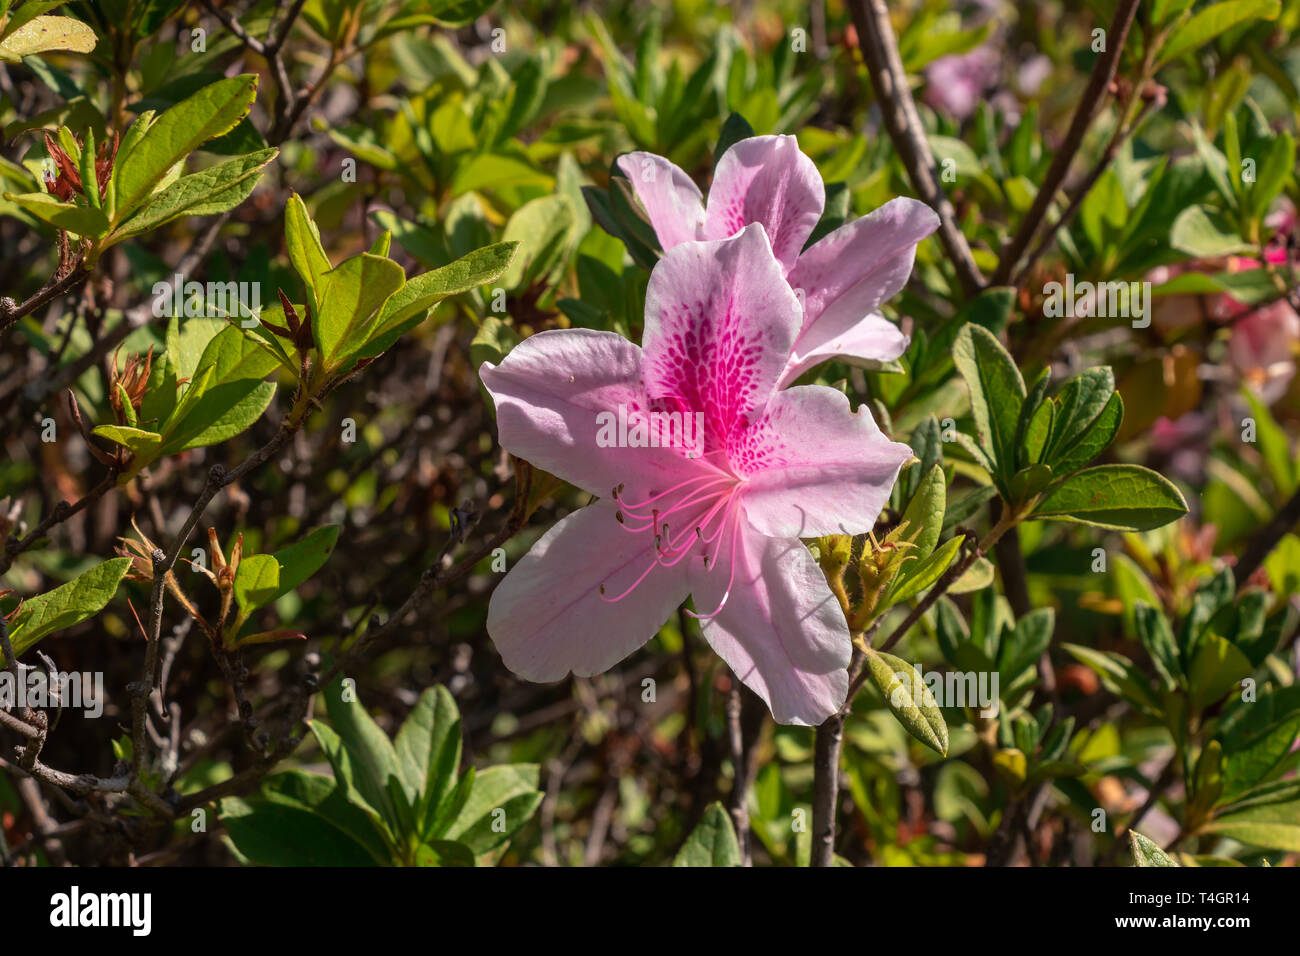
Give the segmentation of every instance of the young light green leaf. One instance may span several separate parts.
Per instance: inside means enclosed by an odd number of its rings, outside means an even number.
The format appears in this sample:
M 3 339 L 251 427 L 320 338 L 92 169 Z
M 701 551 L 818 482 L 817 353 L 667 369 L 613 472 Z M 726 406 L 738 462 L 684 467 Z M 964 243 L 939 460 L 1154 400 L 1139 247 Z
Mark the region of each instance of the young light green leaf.
M 61 202 L 50 194 L 37 192 L 22 194 L 5 193 L 4 198 L 39 219 L 61 230 L 88 238 L 96 238 L 108 232 L 108 220 L 100 209 L 90 206 L 83 206 Z
M 1159 52 L 1159 64 L 1162 65 L 1186 53 L 1203 48 L 1215 38 L 1238 24 L 1251 20 L 1262 19 L 1275 20 L 1280 10 L 1280 0 L 1223 0 L 1200 10 L 1175 31 Z
M 320 279 L 320 311 L 312 325 L 325 369 L 332 371 L 341 367 L 349 356 L 364 347 L 367 341 L 366 333 L 376 315 L 392 295 L 404 286 L 405 274 L 400 265 L 388 259 L 364 253 L 345 260 L 336 268 L 323 274 Z
M 137 428 L 113 425 L 103 425 L 95 428 L 92 433 L 109 439 L 131 451 L 134 455 L 153 458 L 157 449 L 161 443 L 161 436 L 156 433 Z
M 280 582 L 280 567 L 274 556 L 267 554 L 245 556 L 241 561 L 236 572 L 234 583 L 234 598 L 245 615 L 270 602 L 279 590 Z
M 1177 867 L 1180 865 L 1166 854 L 1158 845 L 1148 838 L 1134 830 L 1129 829 L 1129 838 L 1135 866 L 1142 867 Z
M 295 589 L 319 570 L 333 552 L 340 529 L 340 525 L 327 525 L 314 530 L 298 541 L 274 553 L 274 557 L 279 565 L 279 587 L 272 601 Z
M 256 186 L 263 169 L 278 153 L 278 149 L 271 148 L 235 158 L 191 175 L 183 176 L 147 201 L 142 208 L 114 231 L 114 241 L 136 235 L 155 228 L 182 216 L 209 215 L 231 209 L 243 202 Z
M 1268 803 L 1252 806 L 1240 811 L 1218 817 L 1201 827 L 1201 832 L 1215 834 L 1257 846 L 1291 852 L 1300 852 L 1300 800 L 1283 803 Z
M 292 193 L 285 209 L 285 236 L 289 257 L 295 269 L 306 285 L 310 298 L 313 314 L 319 314 L 322 297 L 321 281 L 323 276 L 333 268 L 322 244 L 317 226 L 311 218 L 303 201 L 296 193 Z
M 0 60 L 19 62 L 26 56 L 30 56 L 53 50 L 86 53 L 91 52 L 96 47 L 97 37 L 89 25 L 75 18 L 63 16 L 37 16 L 11 32 L 7 31 L 0 43 Z
M 106 561 L 80 575 L 75 579 L 48 592 L 26 599 L 10 627 L 10 633 L 15 655 L 21 655 L 46 636 L 56 631 L 68 628 L 95 615 L 111 600 L 130 565 L 130 558 L 121 557 Z
M 916 546 L 906 552 L 918 559 L 923 559 L 932 552 L 938 541 L 943 521 L 946 502 L 946 484 L 942 466 L 936 464 L 922 477 L 919 487 L 909 502 L 902 518 L 906 525 L 904 536 Z
M 217 443 L 243 431 L 259 418 L 271 400 L 276 386 L 263 379 L 278 365 L 275 357 L 239 328 L 228 324 L 209 340 L 196 366 L 194 376 L 168 422 L 162 427 L 163 444 L 159 454 L 168 455 L 187 449 Z
M 954 559 L 964 539 L 964 535 L 955 535 L 940 546 L 924 559 L 907 565 L 895 579 L 895 583 L 888 595 L 889 604 L 896 604 L 909 599 L 930 587 L 942 576 Z
M 909 734 L 940 754 L 946 756 L 948 745 L 948 731 L 943 717 L 934 698 L 920 673 L 910 664 L 895 656 L 868 648 L 866 659 L 869 679 L 884 698 L 888 706 Z
M 120 158 L 114 174 L 117 199 L 117 221 L 121 222 L 141 205 L 168 171 L 182 162 L 204 142 L 230 131 L 249 111 L 256 96 L 258 77 L 252 73 L 208 84 L 191 96 L 170 108 L 157 118 L 126 156 Z

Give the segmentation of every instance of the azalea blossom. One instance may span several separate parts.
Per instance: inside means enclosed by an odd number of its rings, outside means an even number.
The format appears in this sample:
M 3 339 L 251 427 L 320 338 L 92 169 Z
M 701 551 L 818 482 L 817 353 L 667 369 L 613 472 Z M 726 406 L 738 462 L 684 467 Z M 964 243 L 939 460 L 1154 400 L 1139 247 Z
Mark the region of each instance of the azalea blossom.
M 799 150 L 795 136 L 767 134 L 738 141 L 719 159 L 707 200 L 689 176 L 666 158 L 645 152 L 632 152 L 620 157 L 616 164 L 628 178 L 665 253 L 684 242 L 728 238 L 751 223 L 762 223 L 789 283 L 800 297 L 805 314 L 788 362 L 778 381 L 786 386 L 806 370 L 831 358 L 857 363 L 895 360 L 906 350 L 908 338 L 875 310 L 900 291 L 911 273 L 917 244 L 936 229 L 940 221 L 934 211 L 922 202 L 907 198 L 895 199 L 867 215 L 842 226 L 805 248 L 825 208 L 825 188 L 813 161 Z
M 580 329 L 543 331 L 523 341 L 497 366 L 485 362 L 480 374 L 495 403 L 501 444 L 512 453 L 598 497 L 598 501 L 560 520 L 497 585 L 488 612 L 487 628 L 507 667 L 524 678 L 542 682 L 601 673 L 646 643 L 689 595 L 707 641 L 739 678 L 764 699 L 779 723 L 817 724 L 845 704 L 851 644 L 844 613 L 801 537 L 870 531 L 911 449 L 884 437 L 866 410 L 853 411 L 843 393 L 818 385 L 779 389 L 803 321 L 800 307 L 762 225 L 755 222 L 728 239 L 673 243 L 649 277 L 642 348 L 614 333 Z M 637 442 L 614 448 L 598 440 L 601 420 L 621 408 L 641 416 L 703 413 L 703 436 L 692 447 Z
M 1296 372 L 1296 357 L 1300 350 L 1300 317 L 1285 298 L 1256 308 L 1242 303 L 1227 294 L 1223 294 L 1217 311 L 1232 321 L 1228 352 L 1231 365 L 1246 384 L 1267 404 L 1273 404 L 1285 395 Z M 1229 272 L 1239 272 L 1263 267 L 1258 260 L 1234 257 L 1229 262 Z M 1286 263 L 1286 250 L 1279 244 L 1265 250 L 1264 259 L 1275 266 Z M 1283 227 L 1289 232 L 1293 218 Z

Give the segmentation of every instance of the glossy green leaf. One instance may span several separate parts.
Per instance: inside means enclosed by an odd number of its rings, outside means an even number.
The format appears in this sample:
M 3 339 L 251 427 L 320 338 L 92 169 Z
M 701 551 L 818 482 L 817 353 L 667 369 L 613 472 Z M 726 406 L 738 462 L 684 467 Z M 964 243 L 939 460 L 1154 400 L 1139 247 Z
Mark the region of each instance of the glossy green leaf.
M 1185 515 L 1188 509 L 1181 492 L 1168 479 L 1142 466 L 1126 464 L 1111 464 L 1084 469 L 1077 472 L 1051 491 L 1033 513 L 1034 518 L 1053 518 L 1120 530 L 1143 531 L 1160 527 Z

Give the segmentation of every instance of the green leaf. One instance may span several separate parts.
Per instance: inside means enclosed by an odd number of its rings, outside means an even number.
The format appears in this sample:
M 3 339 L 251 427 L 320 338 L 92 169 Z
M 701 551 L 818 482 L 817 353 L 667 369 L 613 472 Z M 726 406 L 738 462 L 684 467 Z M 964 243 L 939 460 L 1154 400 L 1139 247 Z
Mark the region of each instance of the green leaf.
M 97 37 L 89 25 L 75 18 L 62 16 L 37 16 L 6 35 L 0 42 L 0 60 L 19 63 L 22 58 L 53 50 L 86 53 L 92 52 L 97 44 Z
M 314 320 L 313 327 L 324 367 L 332 372 L 342 366 L 347 357 L 364 347 L 367 341 L 366 333 L 376 315 L 393 294 L 403 287 L 406 275 L 400 265 L 386 258 L 364 253 L 350 258 L 320 277 L 320 311 Z
M 1300 852 L 1300 800 L 1286 803 L 1274 803 L 1258 805 L 1214 819 L 1201 827 L 1201 832 L 1215 834 L 1257 846 L 1291 852 Z
M 134 454 L 146 457 L 152 457 L 161 443 L 161 437 L 156 433 L 132 427 L 112 425 L 105 425 L 94 428 L 92 433 L 109 439 L 125 447 Z
M 1068 452 L 1082 440 L 1116 393 L 1113 372 L 1108 366 L 1087 369 L 1065 383 L 1059 395 L 1054 398 L 1057 410 L 1041 460 L 1055 468 Z
M 278 365 L 277 358 L 239 327 L 227 325 L 208 341 L 196 366 L 194 375 L 168 421 L 162 427 L 163 444 L 159 455 L 170 455 L 187 449 L 214 444 L 234 436 L 252 425 L 264 412 L 274 394 L 275 384 L 263 380 Z
M 1185 515 L 1188 509 L 1182 494 L 1172 482 L 1147 468 L 1129 464 L 1110 464 L 1084 469 L 1065 479 L 1033 512 L 1034 518 L 1052 518 L 1125 531 L 1145 531 L 1163 526 Z
M 334 766 L 336 779 L 343 785 L 341 775 L 347 779 L 347 785 L 363 803 L 378 813 L 394 834 L 400 833 L 398 816 L 391 800 L 388 784 L 389 777 L 402 778 L 398 759 L 392 743 L 351 692 L 345 701 L 343 679 L 337 678 L 324 692 L 328 714 L 342 749 L 335 748 L 330 760 Z M 330 735 L 317 733 L 318 738 L 329 756 L 330 750 L 324 746 Z M 317 730 L 316 722 L 313 722 L 313 731 Z
M 909 734 L 940 754 L 946 757 L 948 746 L 948 731 L 941 712 L 922 676 L 912 665 L 897 657 L 869 648 L 866 658 L 869 679 L 884 698 L 888 706 Z
M 978 325 L 968 324 L 958 333 L 953 346 L 953 359 L 968 387 L 972 411 L 981 447 L 995 466 L 998 478 L 1009 478 L 1016 461 L 1015 437 L 1022 404 L 1026 397 L 1026 389 L 1019 370 L 1011 356 L 992 333 Z
M 707 807 L 703 816 L 672 861 L 674 867 L 735 867 L 741 865 L 740 849 L 730 816 L 720 803 L 715 801 Z
M 1253 251 L 1252 246 L 1238 237 L 1228 224 L 1208 211 L 1204 206 L 1194 205 L 1187 208 L 1176 216 L 1169 234 L 1169 243 L 1175 249 L 1197 258 L 1214 258 Z
M 391 862 L 391 851 L 365 811 L 349 802 L 343 792 L 329 776 L 297 770 L 290 770 L 268 776 L 261 784 L 262 801 L 286 805 L 313 813 L 366 849 L 374 863 L 387 864 Z
M 1035 609 L 1018 620 L 1013 628 L 1004 637 L 998 650 L 998 668 L 1003 682 L 1008 684 L 1037 661 L 1050 645 L 1054 630 L 1055 614 L 1053 607 Z
M 1121 395 L 1116 390 L 1095 418 L 1076 439 L 1058 452 L 1059 456 L 1052 466 L 1057 476 L 1069 476 L 1084 467 L 1108 447 L 1118 431 L 1124 417 L 1124 407 Z
M 481 855 L 503 843 L 533 815 L 544 796 L 537 788 L 539 771 L 536 764 L 515 764 L 492 767 L 477 773 L 468 799 L 457 817 L 446 830 L 445 837 L 467 844 L 476 855 Z
M 1201 9 L 1180 27 L 1175 30 L 1169 40 L 1159 51 L 1159 66 L 1186 53 L 1203 48 L 1216 37 L 1240 23 L 1258 19 L 1274 20 L 1278 16 L 1280 9 L 1280 0 L 1226 0 Z
M 912 497 L 903 515 L 902 521 L 906 523 L 905 537 L 915 545 L 915 549 L 908 549 L 907 554 L 921 560 L 933 551 L 938 541 L 943 522 L 946 500 L 946 484 L 942 465 L 935 464 L 923 477 L 917 491 Z
M 1129 837 L 1135 866 L 1142 867 L 1177 867 L 1180 865 L 1170 857 L 1155 843 L 1148 838 L 1134 830 L 1129 829 Z
M 416 865 L 422 867 L 472 867 L 477 865 L 473 852 L 462 843 L 442 840 L 435 840 L 428 843 L 422 843 L 416 852 Z
M 1253 668 L 1243 652 L 1227 640 L 1212 633 L 1204 633 L 1198 640 L 1195 653 L 1188 668 L 1188 684 L 1194 710 L 1206 707 L 1220 700 L 1242 681 L 1253 673 Z
M 302 199 L 296 193 L 292 193 L 285 209 L 285 236 L 289 257 L 295 269 L 306 285 L 310 298 L 313 314 L 319 314 L 322 297 L 322 277 L 333 268 L 322 244 L 317 226 L 311 218 Z
M 108 560 L 85 572 L 73 580 L 45 593 L 25 600 L 9 628 L 15 655 L 20 655 L 51 633 L 70 627 L 95 615 L 111 600 L 130 565 L 130 559 L 123 557 Z
M 191 175 L 183 176 L 148 200 L 142 208 L 114 231 L 114 239 L 121 239 L 148 231 L 182 216 L 212 215 L 233 208 L 243 202 L 256 186 L 263 169 L 278 153 L 277 149 L 271 148 L 235 158 Z
M 577 217 L 570 199 L 563 195 L 551 195 L 532 200 L 518 209 L 508 221 L 502 235 L 503 240 L 517 243 L 519 248 L 506 272 L 502 275 L 500 285 L 507 289 L 519 289 L 545 282 L 559 262 L 575 229 Z
M 234 598 L 245 615 L 273 600 L 280 588 L 280 565 L 272 554 L 261 554 L 244 557 L 239 564 L 234 581 Z
M 1170 623 L 1162 611 L 1140 600 L 1134 607 L 1135 624 L 1140 641 L 1151 657 L 1152 662 L 1162 679 L 1166 690 L 1172 691 L 1178 686 L 1182 673 L 1178 648 Z
M 370 850 L 315 812 L 289 804 L 265 800 L 247 801 L 237 798 L 224 798 L 220 804 L 220 818 L 238 852 L 255 864 L 271 866 L 375 866 L 377 862 Z
M 379 335 L 410 318 L 423 313 L 445 298 L 466 292 L 492 281 L 501 276 L 510 264 L 518 247 L 518 242 L 499 242 L 476 250 L 444 266 L 413 277 L 385 303 L 373 335 Z
M 428 311 L 446 298 L 466 292 L 499 278 L 508 267 L 518 243 L 497 243 L 476 250 L 444 266 L 411 278 L 385 304 L 374 324 L 365 333 L 366 343 L 357 353 L 358 358 L 374 357 L 387 350 L 399 336 L 420 322 Z
M 1277 722 L 1241 746 L 1226 752 L 1223 768 L 1223 800 L 1230 800 L 1245 793 L 1257 785 L 1266 781 L 1291 753 L 1291 749 L 1300 735 L 1300 714 L 1294 714 Z
M 1061 647 L 1095 672 L 1109 691 L 1129 701 L 1149 713 L 1158 712 L 1159 706 L 1150 689 L 1147 677 L 1127 658 L 1115 652 L 1104 652 L 1078 645 L 1066 643 Z
M 895 604 L 909 599 L 930 587 L 942 576 L 954 559 L 964 539 L 964 535 L 956 535 L 945 542 L 924 559 L 907 565 L 895 579 L 895 583 L 888 595 L 890 604 Z
M 88 238 L 94 238 L 104 235 L 108 230 L 109 222 L 102 211 L 92 206 L 83 206 L 61 202 L 50 194 L 37 192 L 24 194 L 5 193 L 4 198 L 41 220 L 61 230 Z
M 125 156 L 120 156 L 114 173 L 118 222 L 141 205 L 167 173 L 208 140 L 230 131 L 249 111 L 256 96 L 258 77 L 252 73 L 209 84 L 163 113 Z
M 435 811 L 456 786 L 461 754 L 461 721 L 455 701 L 445 687 L 439 685 L 425 691 L 396 735 L 395 748 L 407 794 L 415 801 L 418 819 L 431 818 L 430 808 Z
M 329 525 L 315 529 L 298 541 L 274 553 L 274 558 L 279 566 L 279 588 L 270 600 L 275 600 L 295 589 L 313 575 L 327 561 L 335 546 L 340 529 L 339 525 Z

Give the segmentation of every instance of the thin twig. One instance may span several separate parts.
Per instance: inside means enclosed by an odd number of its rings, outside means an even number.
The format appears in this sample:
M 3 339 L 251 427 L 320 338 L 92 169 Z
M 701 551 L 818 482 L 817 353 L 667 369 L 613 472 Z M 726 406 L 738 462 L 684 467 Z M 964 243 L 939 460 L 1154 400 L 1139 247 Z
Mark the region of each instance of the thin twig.
M 994 286 L 1006 284 L 1015 271 L 1021 257 L 1045 219 L 1047 211 L 1065 179 L 1071 164 L 1082 144 L 1088 129 L 1100 108 L 1108 88 L 1114 79 L 1125 42 L 1140 0 L 1120 0 L 1109 28 L 1105 34 L 1106 47 L 1095 62 L 1086 87 L 1061 146 L 1055 151 L 1053 159 L 1028 211 L 1014 235 L 1004 246 L 991 282 Z
M 953 264 L 964 293 L 971 297 L 984 287 L 985 280 L 974 260 L 970 247 L 956 220 L 955 210 L 939 184 L 937 169 L 912 95 L 884 0 L 850 0 L 849 5 L 859 37 L 862 52 L 886 128 L 908 174 L 909 180 L 921 199 L 933 208 L 940 218 L 938 237 Z

